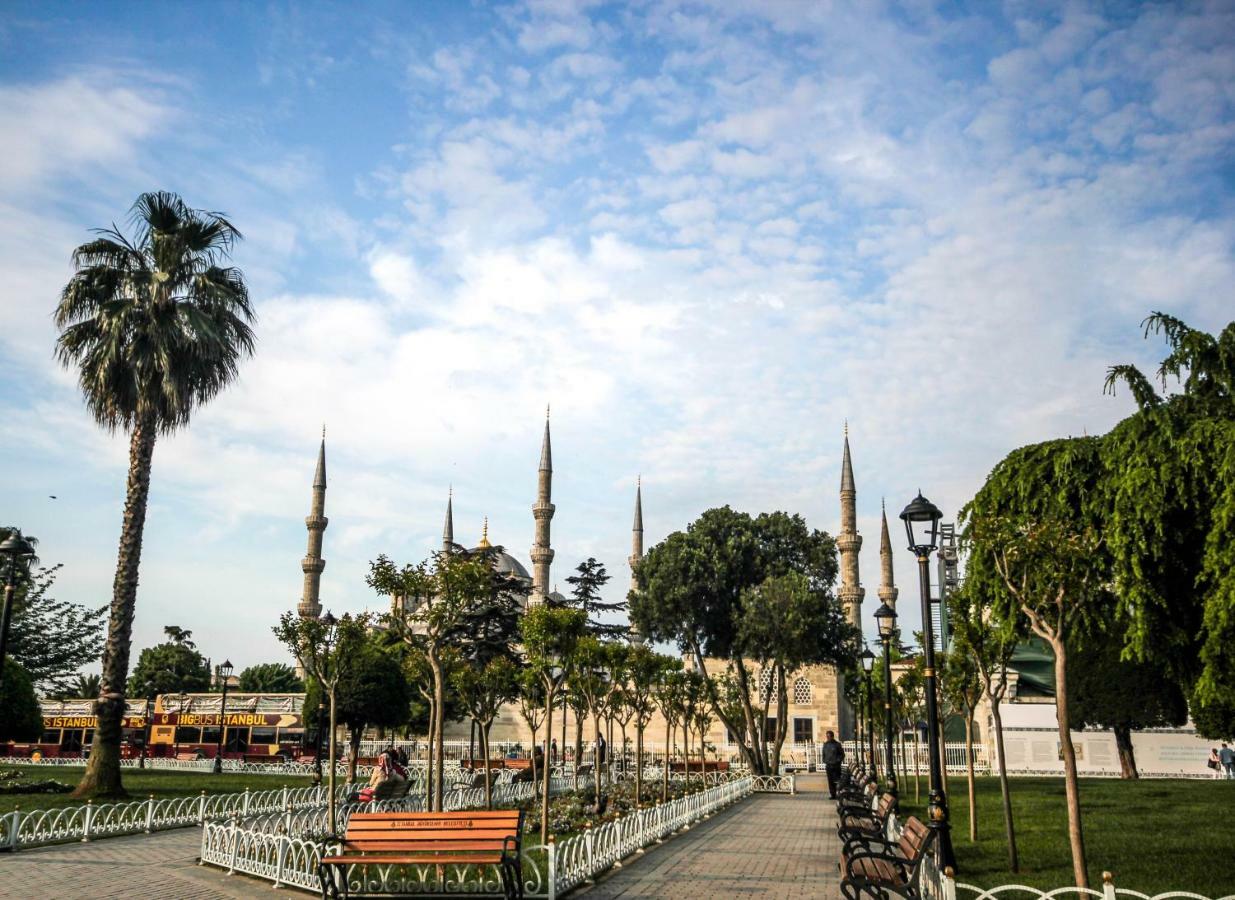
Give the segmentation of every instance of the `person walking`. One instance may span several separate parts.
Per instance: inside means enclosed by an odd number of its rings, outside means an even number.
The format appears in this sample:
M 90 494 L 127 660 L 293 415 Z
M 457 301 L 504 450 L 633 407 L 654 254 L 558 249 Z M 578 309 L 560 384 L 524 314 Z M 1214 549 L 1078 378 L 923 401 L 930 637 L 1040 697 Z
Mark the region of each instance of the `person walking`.
M 826 740 L 821 749 L 821 754 L 826 773 L 830 798 L 835 799 L 845 753 L 842 744 L 835 739 L 834 732 L 829 730 L 825 734 Z
M 556 737 L 554 737 L 551 742 L 550 754 L 551 764 L 556 765 L 558 761 L 558 743 Z
M 1213 747 L 1207 761 L 1207 766 L 1213 773 L 1211 777 L 1214 779 L 1220 779 L 1224 777 L 1223 768 L 1219 755 L 1218 747 Z
M 1223 742 L 1218 753 L 1219 758 L 1225 774 L 1225 779 L 1235 779 L 1235 751 L 1230 748 L 1226 742 Z

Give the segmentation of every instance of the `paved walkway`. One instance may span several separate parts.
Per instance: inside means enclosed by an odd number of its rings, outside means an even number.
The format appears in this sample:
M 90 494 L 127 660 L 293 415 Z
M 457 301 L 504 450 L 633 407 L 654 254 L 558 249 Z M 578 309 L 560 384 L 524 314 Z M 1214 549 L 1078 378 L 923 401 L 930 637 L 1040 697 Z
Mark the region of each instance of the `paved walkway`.
M 163 900 L 229 900 L 236 898 L 265 898 L 294 897 L 304 900 L 308 895 L 300 891 L 273 890 L 271 884 L 236 875 L 228 876 L 221 870 L 196 864 L 201 842 L 201 830 L 195 826 L 147 835 L 108 838 L 88 843 L 73 843 L 0 854 L 0 897 L 25 899 L 62 897 L 117 898 L 157 898 Z
M 653 897 L 681 900 L 688 898 L 775 898 L 779 900 L 833 900 L 840 897 L 838 882 L 839 844 L 835 829 L 835 807 L 827 798 L 822 776 L 802 776 L 797 782 L 802 793 L 795 796 L 759 794 L 653 849 L 574 895 L 589 899 Z
M 573 894 L 590 899 L 654 897 L 671 899 L 736 897 L 771 898 L 782 900 L 834 900 L 839 897 L 837 868 L 838 852 L 834 807 L 827 799 L 821 775 L 800 776 L 798 796 L 758 794 L 631 860 L 593 885 Z M 190 827 L 164 832 L 53 846 L 0 855 L 0 898 L 43 898 L 78 896 L 99 900 L 106 898 L 157 898 L 161 900 L 233 900 L 243 898 L 309 897 L 306 893 L 287 889 L 273 890 L 270 883 L 196 864 L 201 838 L 201 829 Z

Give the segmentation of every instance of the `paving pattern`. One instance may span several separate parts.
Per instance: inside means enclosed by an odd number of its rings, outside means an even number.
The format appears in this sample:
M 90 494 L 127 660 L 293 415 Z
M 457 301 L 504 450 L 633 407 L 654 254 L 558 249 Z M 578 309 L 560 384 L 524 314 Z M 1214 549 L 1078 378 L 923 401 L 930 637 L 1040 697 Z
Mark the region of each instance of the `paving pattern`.
M 298 891 L 274 890 L 270 885 L 238 875 L 228 876 L 220 869 L 197 865 L 202 833 L 196 826 L 147 835 L 108 838 L 88 843 L 65 844 L 0 855 L 0 897 L 29 899 L 78 897 L 99 898 L 153 898 L 160 900 L 204 900 L 296 897 L 302 900 L 310 895 Z
M 592 900 L 619 898 L 653 897 L 680 900 L 687 898 L 774 898 L 780 900 L 832 900 L 840 897 L 838 882 L 839 845 L 836 833 L 835 806 L 828 800 L 821 776 L 800 777 L 798 796 L 760 794 L 675 837 L 600 879 L 596 884 L 573 895 Z

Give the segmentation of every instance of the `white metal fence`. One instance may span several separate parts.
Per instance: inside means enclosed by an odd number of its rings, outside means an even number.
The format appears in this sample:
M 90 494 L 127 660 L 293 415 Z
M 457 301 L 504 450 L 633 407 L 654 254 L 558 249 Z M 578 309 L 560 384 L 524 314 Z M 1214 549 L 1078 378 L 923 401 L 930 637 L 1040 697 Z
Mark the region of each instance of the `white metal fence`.
M 957 881 L 946 874 L 939 876 L 938 895 L 945 900 L 1005 900 L 1005 895 L 1021 900 L 1027 897 L 1033 900 L 1087 900 L 1094 897 L 1103 900 L 1118 900 L 1123 897 L 1135 900 L 1211 900 L 1203 895 L 1188 891 L 1171 891 L 1150 895 L 1134 890 L 1116 887 L 1111 873 L 1103 872 L 1103 885 L 1100 889 L 1065 886 L 1046 891 L 1022 885 L 1010 884 L 992 888 L 983 888 Z M 1212 900 L 1235 900 L 1235 893 L 1217 897 Z
M 894 746 L 894 756 L 898 770 L 902 774 L 912 775 L 916 768 L 924 776 L 929 770 L 929 750 L 926 742 L 922 741 L 915 746 L 913 742 L 908 742 L 903 746 Z M 944 747 L 944 758 L 948 775 L 965 774 L 967 770 L 967 745 L 963 742 L 947 742 Z M 991 774 L 991 762 L 984 744 L 975 743 L 973 747 L 975 774 Z M 858 741 L 845 741 L 844 745 L 848 761 L 858 760 L 864 754 L 869 755 L 869 748 L 863 748 Z M 882 769 L 886 758 L 884 741 L 876 740 L 876 765 Z M 816 756 L 816 767 L 822 767 L 821 755 Z M 822 748 L 816 747 L 816 753 L 820 754 Z
M 522 855 L 525 897 L 553 899 L 599 874 L 631 854 L 748 796 L 754 789 L 753 778 L 743 777 L 619 818 L 558 843 L 551 838 L 547 845 L 526 848 Z M 337 852 L 339 843 L 320 844 L 311 840 L 258 827 L 206 822 L 203 827 L 201 862 L 272 881 L 277 886 L 295 887 L 316 893 L 319 889 L 317 868 L 322 855 Z M 406 867 L 379 867 L 364 880 L 398 877 L 398 889 L 408 893 L 501 893 L 500 878 L 494 868 L 470 865 L 442 866 L 427 865 Z M 344 874 L 350 884 L 358 885 L 362 874 L 353 866 Z M 532 786 L 513 785 L 521 790 Z

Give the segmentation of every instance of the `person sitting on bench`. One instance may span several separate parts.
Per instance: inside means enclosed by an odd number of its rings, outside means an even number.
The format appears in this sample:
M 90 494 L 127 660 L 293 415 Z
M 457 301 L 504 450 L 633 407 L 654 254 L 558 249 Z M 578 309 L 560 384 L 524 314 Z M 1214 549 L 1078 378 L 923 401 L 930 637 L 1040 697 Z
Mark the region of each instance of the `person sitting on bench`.
M 397 782 L 406 781 L 408 774 L 407 769 L 401 764 L 398 751 L 391 745 L 380 754 L 367 787 L 361 790 L 355 795 L 355 799 L 363 803 L 371 802 L 379 786 L 384 782 L 392 781 Z

